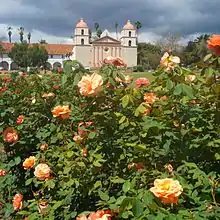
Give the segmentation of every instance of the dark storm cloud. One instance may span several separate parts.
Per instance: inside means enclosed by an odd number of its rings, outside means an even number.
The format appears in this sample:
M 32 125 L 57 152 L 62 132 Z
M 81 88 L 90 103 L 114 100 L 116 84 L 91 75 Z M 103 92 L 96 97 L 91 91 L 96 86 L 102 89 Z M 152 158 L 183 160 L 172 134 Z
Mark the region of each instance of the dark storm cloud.
M 220 21 L 219 17 L 220 5 L 220 0 L 13 0 L 21 3 L 16 13 L 13 10 L 3 14 L 2 16 L 0 11 L 0 23 L 19 26 L 24 26 L 26 30 L 36 29 L 51 35 L 62 36 L 69 37 L 73 32 L 76 21 L 82 17 L 84 18 L 91 28 L 94 28 L 94 22 L 98 22 L 103 29 L 108 28 L 110 31 L 114 29 L 114 22 L 118 22 L 122 26 L 127 19 L 134 21 L 139 20 L 143 26 L 141 30 L 143 32 L 152 32 L 160 35 L 169 32 L 174 33 L 178 33 L 182 35 L 187 35 L 199 32 L 220 32 Z M 2 0 L 6 6 L 9 0 Z

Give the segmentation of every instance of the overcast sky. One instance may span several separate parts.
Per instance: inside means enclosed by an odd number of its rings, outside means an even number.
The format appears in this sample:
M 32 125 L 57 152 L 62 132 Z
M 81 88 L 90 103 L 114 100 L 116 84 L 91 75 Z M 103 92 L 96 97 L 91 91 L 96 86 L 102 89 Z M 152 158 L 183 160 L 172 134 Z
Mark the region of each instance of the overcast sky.
M 220 33 L 220 0 L 0 0 L 0 38 L 5 36 L 7 41 L 7 26 L 13 27 L 13 32 L 12 41 L 18 40 L 18 33 L 17 29 L 21 26 L 25 28 L 26 33 L 30 31 L 32 34 L 32 40 L 36 41 L 42 38 L 46 40 L 50 43 L 71 43 L 72 39 L 70 37 L 73 33 L 76 22 L 81 16 L 86 21 L 91 29 L 94 30 L 94 23 L 98 22 L 103 30 L 108 28 L 109 32 L 114 32 L 114 23 L 118 22 L 121 28 L 129 18 L 132 22 L 139 20 L 143 26 L 140 31 L 140 41 L 145 42 L 151 42 L 155 41 L 161 36 L 168 33 L 177 34 L 182 36 L 186 39 L 191 39 L 201 33 Z

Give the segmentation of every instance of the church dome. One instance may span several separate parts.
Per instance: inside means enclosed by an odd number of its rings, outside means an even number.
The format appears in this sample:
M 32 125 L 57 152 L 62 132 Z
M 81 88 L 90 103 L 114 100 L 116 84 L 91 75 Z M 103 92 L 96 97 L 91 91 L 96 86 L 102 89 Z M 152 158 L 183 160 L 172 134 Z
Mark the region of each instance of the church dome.
M 87 22 L 86 24 L 83 19 L 82 17 L 77 23 L 76 26 L 76 28 L 88 28 Z
M 123 30 L 135 30 L 134 24 L 133 26 L 131 23 L 129 19 L 125 25 L 124 24 Z

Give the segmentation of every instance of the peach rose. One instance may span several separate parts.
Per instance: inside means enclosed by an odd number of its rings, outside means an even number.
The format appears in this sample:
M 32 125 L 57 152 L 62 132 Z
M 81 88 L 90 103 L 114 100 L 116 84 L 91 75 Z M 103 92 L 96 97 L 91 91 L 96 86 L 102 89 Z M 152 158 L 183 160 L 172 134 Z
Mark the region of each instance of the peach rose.
M 139 88 L 143 86 L 148 86 L 150 83 L 148 79 L 146 78 L 138 78 L 138 80 L 137 78 L 135 82 L 136 86 L 137 87 Z
M 6 170 L 0 169 L 0 176 L 5 176 L 6 174 Z
M 40 147 L 41 150 L 45 152 L 47 150 L 48 146 L 47 144 L 41 144 Z
M 72 110 L 70 110 L 68 105 L 64 106 L 58 106 L 54 107 L 52 111 L 51 111 L 53 115 L 53 117 L 59 117 L 63 119 L 68 119 L 70 115 L 71 111 Z
M 207 46 L 210 50 L 214 51 L 214 53 L 218 56 L 220 56 L 220 35 L 213 34 L 208 40 L 207 42 Z
M 88 220 L 111 220 L 111 215 L 110 214 L 106 214 L 105 211 L 99 210 L 97 212 L 93 212 L 89 215 Z
M 17 131 L 13 128 L 12 127 L 8 127 L 8 128 L 4 130 L 3 135 L 3 139 L 5 142 L 12 143 L 16 143 L 18 140 L 18 135 Z
M 41 180 L 45 180 L 49 178 L 50 176 L 50 171 L 51 171 L 48 165 L 43 163 L 39 163 L 41 164 L 38 164 L 35 168 L 34 174 L 37 179 Z
M 43 93 L 41 96 L 41 97 L 46 99 L 52 97 L 56 96 L 55 95 L 55 94 L 51 92 L 49 93 Z
M 158 97 L 153 93 L 145 93 L 144 96 L 144 100 L 147 102 L 145 103 L 153 104 L 157 99 L 158 101 Z
M 171 174 L 173 174 L 173 166 L 170 164 L 168 164 L 167 167 L 168 172 Z
M 82 215 L 80 216 L 79 216 L 75 219 L 78 220 L 88 220 L 87 216 L 86 215 Z
M 178 180 L 174 180 L 170 178 L 167 178 L 163 179 L 156 179 L 154 182 L 154 187 L 150 188 L 150 191 L 159 199 L 163 202 L 166 203 L 176 203 L 178 202 L 178 198 L 181 194 L 183 191 L 183 189 Z
M 75 135 L 73 138 L 73 140 L 77 143 L 75 144 L 79 144 L 84 140 L 82 139 L 84 138 L 79 135 Z
M 38 205 L 38 209 L 39 213 L 45 212 L 43 211 L 48 208 L 48 204 L 49 205 L 47 201 L 40 201 Z
M 193 82 L 196 78 L 196 76 L 194 75 L 189 75 L 185 77 L 185 81 L 188 82 Z
M 22 124 L 24 120 L 24 116 L 22 115 L 21 115 L 17 117 L 16 121 L 17 125 L 18 125 Z
M 101 86 L 103 85 L 103 81 L 101 75 L 100 75 L 96 73 L 91 74 L 93 75 L 89 75 L 83 76 L 81 80 L 78 84 L 79 90 L 81 95 L 86 96 L 94 96 L 101 91 L 102 87 Z
M 169 55 L 169 53 L 165 52 L 160 61 L 160 64 L 164 67 L 166 67 L 166 70 L 169 71 L 174 68 L 175 65 L 180 63 L 180 58 L 176 56 Z
M 123 59 L 119 57 L 115 57 L 109 56 L 105 58 L 103 62 L 106 64 L 112 64 L 118 67 L 123 66 L 127 66 L 123 60 Z
M 35 165 L 36 159 L 34 156 L 30 156 L 29 158 L 25 159 L 25 162 L 24 160 L 23 165 L 24 169 L 30 169 Z
M 21 194 L 16 194 L 13 199 L 13 206 L 15 211 L 16 211 L 22 208 L 23 206 L 23 201 L 22 203 L 23 195 Z

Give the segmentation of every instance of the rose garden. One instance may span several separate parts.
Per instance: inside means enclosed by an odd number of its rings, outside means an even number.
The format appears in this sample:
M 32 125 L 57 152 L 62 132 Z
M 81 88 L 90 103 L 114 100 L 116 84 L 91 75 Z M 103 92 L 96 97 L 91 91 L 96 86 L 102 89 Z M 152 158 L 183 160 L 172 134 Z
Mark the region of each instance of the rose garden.
M 165 53 L 161 59 L 160 65 L 153 74 L 154 78 L 151 82 L 145 78 L 133 79 L 125 73 L 123 59 L 111 57 L 105 60 L 101 69 L 90 73 L 83 71 L 63 72 L 54 76 L 35 74 L 31 75 L 4 77 L 0 78 L 0 105 L 1 109 L 0 132 L 0 218 L 5 219 L 36 219 L 60 220 L 64 219 L 91 220 L 140 219 L 152 220 L 207 219 L 218 219 L 220 215 L 220 135 L 220 87 L 219 83 L 220 57 L 220 35 L 213 35 L 206 43 L 211 52 L 204 59 L 203 66 L 181 67 L 180 57 Z

